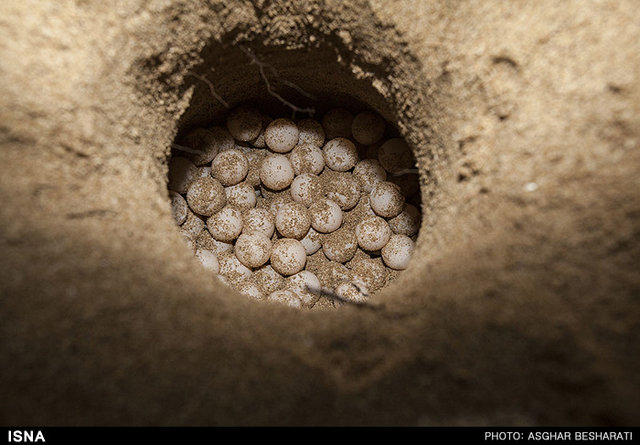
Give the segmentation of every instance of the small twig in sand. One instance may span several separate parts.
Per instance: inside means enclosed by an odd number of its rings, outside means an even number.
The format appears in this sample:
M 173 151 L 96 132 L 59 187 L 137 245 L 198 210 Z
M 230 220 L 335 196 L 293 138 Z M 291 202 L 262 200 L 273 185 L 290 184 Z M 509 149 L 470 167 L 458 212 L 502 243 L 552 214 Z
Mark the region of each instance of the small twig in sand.
M 410 174 L 419 174 L 419 170 L 417 169 L 406 169 L 396 172 L 387 172 L 392 176 L 402 176 Z
M 171 148 L 181 151 L 194 154 L 202 154 L 203 152 L 199 150 L 195 150 L 184 146 L 173 143 L 171 144 Z
M 269 69 L 280 82 L 294 89 L 306 97 L 313 98 L 310 94 L 291 82 L 285 80 L 281 78 L 275 68 L 268 64 L 260 60 L 247 48 L 241 45 L 240 48 L 250 59 L 252 64 L 256 64 L 257 65 L 262 78 L 265 83 L 268 93 L 273 96 L 286 106 L 290 108 L 295 112 L 306 113 L 312 116 L 315 112 L 315 108 L 312 107 L 304 108 L 299 107 L 285 99 L 274 90 L 265 72 L 265 69 Z
M 370 303 L 366 302 L 362 302 L 354 301 L 344 298 L 332 292 L 322 289 L 313 288 L 308 286 L 306 288 L 308 292 L 336 301 L 346 304 L 352 305 L 356 307 L 373 310 L 383 310 L 385 306 L 381 305 L 374 305 Z M 360 287 L 356 284 L 352 283 L 359 291 Z
M 217 100 L 226 108 L 230 108 L 228 103 L 224 100 L 222 98 L 219 94 L 217 94 L 213 85 L 211 81 L 205 77 L 196 73 L 190 71 L 185 74 L 195 77 L 200 80 L 204 82 L 208 87 L 213 97 Z M 211 70 L 213 73 L 213 68 Z

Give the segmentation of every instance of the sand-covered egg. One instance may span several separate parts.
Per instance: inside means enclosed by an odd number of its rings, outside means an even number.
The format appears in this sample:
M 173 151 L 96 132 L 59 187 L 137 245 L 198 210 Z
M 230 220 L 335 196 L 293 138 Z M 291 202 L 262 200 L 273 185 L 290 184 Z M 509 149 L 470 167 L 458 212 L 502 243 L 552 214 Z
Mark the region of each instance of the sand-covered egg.
M 380 217 L 373 216 L 365 219 L 356 225 L 355 233 L 358 244 L 361 248 L 367 251 L 377 251 L 383 248 L 389 241 L 392 235 L 392 231 L 387 221 Z
M 296 202 L 292 202 L 282 205 L 276 214 L 275 221 L 275 225 L 280 235 L 286 238 L 302 239 L 307 233 L 311 225 L 311 221 L 309 212 L 305 206 Z
M 317 231 L 323 233 L 329 233 L 335 231 L 341 226 L 343 219 L 343 213 L 339 206 L 334 201 L 327 199 L 320 199 L 320 200 L 313 202 L 309 209 L 312 227 Z
M 348 139 L 342 137 L 338 137 L 327 142 L 323 148 L 323 154 L 326 165 L 334 171 L 344 172 L 349 170 L 357 164 L 358 160 L 358 153 L 356 147 L 353 142 Z
M 420 212 L 416 207 L 410 204 L 405 204 L 403 211 L 395 217 L 389 220 L 389 226 L 394 233 L 409 236 L 413 236 L 418 232 L 420 224 Z
M 300 308 L 302 305 L 300 298 L 291 290 L 284 289 L 282 290 L 278 290 L 268 295 L 267 300 L 271 302 L 275 302 L 289 306 L 295 308 Z
M 274 154 L 266 157 L 263 161 L 260 170 L 260 179 L 265 186 L 273 190 L 282 190 L 288 187 L 294 179 L 295 174 L 290 161 L 286 156 L 279 154 Z
M 239 183 L 244 180 L 248 173 L 249 163 L 247 157 L 239 150 L 234 148 L 229 150 L 224 151 L 218 154 L 212 162 L 212 176 L 221 182 L 221 184 L 225 186 L 231 186 Z
M 387 173 L 380 163 L 377 159 L 364 159 L 357 164 L 354 168 L 353 173 L 354 178 L 360 182 L 363 191 L 369 193 L 378 182 L 385 181 L 387 178 Z
M 264 137 L 266 145 L 273 151 L 279 153 L 285 153 L 290 151 L 295 147 L 298 142 L 299 136 L 299 132 L 298 128 L 294 122 L 285 118 L 278 118 L 269 123 L 264 132 Z
M 393 235 L 388 242 L 382 249 L 381 253 L 385 264 L 392 269 L 401 270 L 405 269 L 408 267 L 414 248 L 414 243 L 407 235 Z
M 323 146 L 325 139 L 325 133 L 321 123 L 314 119 L 302 119 L 297 124 L 299 131 L 299 138 L 298 145 L 310 144 L 319 148 Z
M 291 184 L 290 191 L 291 196 L 294 201 L 301 203 L 308 207 L 312 204 L 314 200 L 320 197 L 321 193 L 321 185 L 318 177 L 309 173 L 304 173 L 295 177 Z
M 243 233 L 259 232 L 270 238 L 274 234 L 275 228 L 274 215 L 269 211 L 262 208 L 253 208 L 244 212 L 243 217 Z
M 186 199 L 189 206 L 195 213 L 205 216 L 210 216 L 219 211 L 225 206 L 227 201 L 224 189 L 218 180 L 208 177 L 206 178 L 200 178 L 192 182 L 189 187 L 186 195 Z
M 343 227 L 326 236 L 322 244 L 322 248 L 325 255 L 329 260 L 335 261 L 340 263 L 344 263 L 352 259 L 358 246 L 358 243 L 353 229 L 348 227 Z
M 196 251 L 195 256 L 200 262 L 204 268 L 210 271 L 214 274 L 217 274 L 219 271 L 219 264 L 218 259 L 216 253 L 211 251 L 198 248 Z
M 325 196 L 337 204 L 343 210 L 349 210 L 355 207 L 360 202 L 361 187 L 358 181 L 349 173 L 330 172 L 331 174 L 325 176 L 325 180 L 327 183 L 325 187 Z
M 217 240 L 227 242 L 234 240 L 239 236 L 242 231 L 243 225 L 242 215 L 240 210 L 229 206 L 227 206 L 207 219 L 207 227 L 212 236 Z
M 238 184 L 224 188 L 227 204 L 242 209 L 247 209 L 255 207 L 257 201 L 257 197 L 255 193 L 254 187 L 246 182 L 243 182 Z
M 262 122 L 263 118 L 260 112 L 256 108 L 244 106 L 234 109 L 227 118 L 226 125 L 228 130 L 235 140 L 248 142 L 255 139 L 260 135 L 262 128 Z
M 258 232 L 252 232 L 254 233 L 241 234 L 238 238 L 235 244 L 235 254 L 239 261 L 244 265 L 251 268 L 255 268 L 263 265 L 270 259 L 272 244 L 270 239 L 262 233 Z
M 271 265 L 275 271 L 283 275 L 289 276 L 301 271 L 304 267 L 306 263 L 306 252 L 303 245 L 296 239 L 281 238 L 274 242 L 271 255 Z
M 382 181 L 375 184 L 370 194 L 370 205 L 376 214 L 386 218 L 391 218 L 397 216 L 402 210 L 405 202 L 405 198 L 402 194 L 400 188 L 396 185 L 387 181 Z
M 315 175 L 319 175 L 323 171 L 325 164 L 323 153 L 321 149 L 317 146 L 307 143 L 308 144 L 297 145 L 292 151 L 289 158 L 294 170 L 295 174 L 299 175 L 303 173 L 310 173 Z

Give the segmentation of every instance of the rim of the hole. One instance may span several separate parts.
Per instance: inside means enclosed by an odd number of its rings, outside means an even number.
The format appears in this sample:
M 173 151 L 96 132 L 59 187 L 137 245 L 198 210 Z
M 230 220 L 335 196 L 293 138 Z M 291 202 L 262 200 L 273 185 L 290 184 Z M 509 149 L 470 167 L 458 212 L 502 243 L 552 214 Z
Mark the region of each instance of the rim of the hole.
M 404 89 L 405 95 L 394 94 L 375 87 L 373 74 L 359 78 L 353 70 L 349 71 L 352 65 L 346 68 L 342 66 L 339 58 L 330 62 L 336 65 L 333 75 L 344 76 L 354 92 L 358 90 L 354 85 L 358 82 L 366 82 L 366 88 L 359 91 L 361 96 L 377 97 L 377 100 L 366 100 L 350 95 L 359 106 L 357 111 L 367 109 L 378 112 L 395 131 L 399 137 L 403 138 L 409 147 L 417 165 L 419 161 L 418 151 L 414 141 L 429 140 L 428 135 L 411 122 L 411 117 L 404 115 L 407 104 L 411 102 L 409 93 L 427 98 L 427 92 L 421 90 L 415 91 L 412 86 L 402 82 L 400 92 Z M 173 143 L 188 130 L 201 126 L 208 127 L 214 120 L 214 116 L 219 119 L 236 106 L 248 102 L 255 102 L 257 97 L 250 99 L 245 97 L 237 101 L 229 101 L 227 107 L 218 106 L 217 112 L 200 122 L 184 120 L 194 105 L 193 101 L 200 95 L 196 94 L 199 85 L 202 93 L 207 94 L 208 86 L 196 78 L 192 78 L 190 82 L 186 82 L 187 71 L 183 77 L 184 81 L 194 88 L 194 93 L 184 111 L 173 119 Z M 432 173 L 427 169 L 421 169 L 416 166 L 419 195 L 418 208 L 422 217 L 416 238 L 414 252 L 418 251 L 424 240 L 426 222 L 425 213 L 429 208 L 426 198 L 432 195 L 425 185 L 432 182 Z M 198 53 L 198 62 L 191 65 L 193 69 L 205 70 L 216 62 L 203 55 L 204 49 Z M 376 292 L 376 297 L 394 292 L 400 277 L 398 277 Z M 261 46 L 268 49 L 270 54 L 283 54 L 292 52 L 288 48 L 272 46 Z M 213 43 L 214 51 L 234 50 L 234 44 Z M 414 269 L 416 262 L 413 257 L 406 270 L 400 271 L 404 274 Z M 324 97 L 335 95 L 335 91 L 327 90 L 327 92 L 322 91 L 320 95 Z M 252 49 L 255 45 L 258 39 L 243 43 Z M 318 111 L 313 117 L 319 121 L 323 113 Z M 173 150 L 169 150 L 167 161 L 175 154 Z M 241 294 L 234 286 L 227 285 L 236 292 Z M 214 101 L 215 97 L 209 96 L 208 102 Z M 351 106 L 344 106 L 351 111 L 355 109 Z M 297 115 L 297 119 L 310 116 Z M 301 50 L 313 51 L 313 47 Z M 383 109 L 375 103 L 384 104 Z M 246 61 L 241 65 L 250 66 Z M 330 45 L 324 49 L 332 49 Z M 300 49 L 293 49 L 294 53 Z M 263 93 L 258 99 L 264 97 Z M 345 95 L 344 91 L 339 93 Z

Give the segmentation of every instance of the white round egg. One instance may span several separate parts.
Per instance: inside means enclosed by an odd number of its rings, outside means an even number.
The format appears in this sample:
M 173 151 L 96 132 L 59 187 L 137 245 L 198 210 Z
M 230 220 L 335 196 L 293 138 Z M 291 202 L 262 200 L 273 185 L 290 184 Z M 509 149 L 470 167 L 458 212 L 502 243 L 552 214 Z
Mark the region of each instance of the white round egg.
M 310 228 L 305 237 L 300 240 L 307 254 L 307 255 L 311 255 L 318 251 L 322 246 L 320 234 L 311 227 Z
M 275 241 L 273 245 L 271 256 L 271 265 L 276 272 L 286 276 L 292 275 L 302 270 L 306 263 L 306 253 L 302 244 L 296 239 L 283 238 Z
M 244 180 L 248 173 L 249 163 L 247 157 L 239 150 L 234 148 L 220 153 L 216 156 L 212 163 L 212 176 L 219 180 L 222 185 L 227 186 L 231 186 L 239 183 Z
M 208 177 L 205 178 L 200 178 L 192 182 L 189 187 L 187 192 L 186 199 L 189 206 L 195 213 L 205 216 L 210 216 L 219 211 L 226 205 L 226 197 L 224 189 L 218 180 Z
M 316 175 L 320 174 L 324 168 L 325 164 L 323 153 L 319 147 L 311 144 L 303 144 L 295 147 L 291 153 L 289 158 L 294 169 L 295 174 L 299 175 L 303 173 L 308 173 Z
M 258 285 L 249 281 L 245 281 L 238 286 L 238 290 L 241 294 L 256 300 L 260 300 L 264 299 L 264 294 Z
M 275 221 L 275 225 L 279 233 L 285 238 L 301 239 L 308 233 L 311 223 L 309 212 L 305 206 L 296 202 L 290 202 L 282 205 L 276 213 Z
M 227 252 L 218 255 L 219 269 L 219 274 L 227 278 L 231 283 L 238 284 L 243 281 L 249 279 L 252 275 L 252 271 L 241 263 L 233 253 Z
M 364 289 L 361 289 L 353 283 L 349 282 L 343 282 L 336 287 L 335 292 L 338 296 L 348 301 L 356 303 L 360 303 L 366 301 L 367 297 L 362 291 Z
M 233 252 L 234 246 L 232 242 L 227 242 L 216 240 L 216 239 L 212 237 L 213 241 L 212 240 L 213 246 L 213 251 L 214 251 L 218 254 L 226 252 Z
M 271 212 L 262 208 L 251 208 L 243 214 L 243 233 L 259 232 L 265 235 L 266 237 L 271 238 L 275 230 L 275 225 L 274 218 Z
M 392 218 L 398 215 L 402 211 L 405 201 L 400 189 L 397 185 L 387 181 L 382 181 L 375 184 L 370 194 L 370 205 L 376 214 L 386 218 Z
M 353 173 L 354 178 L 360 182 L 363 192 L 370 193 L 376 183 L 387 180 L 387 173 L 378 160 L 374 159 L 364 159 L 357 164 L 354 168 Z
M 354 144 L 348 139 L 342 137 L 338 137 L 327 142 L 323 148 L 323 154 L 326 166 L 327 165 L 331 170 L 343 172 L 348 171 L 356 165 L 358 161 L 358 153 Z
M 263 161 L 260 170 L 260 179 L 264 185 L 270 189 L 278 191 L 286 188 L 290 185 L 294 178 L 294 170 L 289 160 L 286 156 L 279 154 L 274 154 L 266 157 Z
M 207 219 L 207 227 L 212 236 L 217 240 L 227 242 L 231 241 L 237 238 L 242 231 L 243 225 L 243 221 L 241 211 L 232 207 L 226 206 L 220 211 Z
M 385 264 L 392 269 L 403 270 L 407 268 L 414 249 L 414 243 L 407 235 L 393 235 L 383 249 L 382 248 L 381 254 Z
M 268 294 L 273 292 L 281 288 L 284 284 L 284 277 L 279 273 L 275 271 L 271 265 L 267 264 L 267 265 L 261 267 L 255 271 L 254 276 L 255 281 L 264 293 Z
M 294 122 L 285 118 L 280 118 L 272 121 L 266 128 L 264 134 L 265 144 L 273 151 L 279 153 L 285 153 L 290 151 L 297 145 L 299 138 L 299 132 L 298 128 Z
M 251 268 L 255 268 L 263 265 L 269 260 L 271 253 L 271 248 L 272 244 L 270 239 L 266 237 L 263 233 L 257 232 L 252 233 L 242 234 L 239 236 L 235 244 L 235 254 L 239 261 L 244 265 Z
M 293 290 L 297 290 L 305 292 L 320 292 L 321 288 L 321 284 L 319 280 L 316 275 L 309 271 L 301 271 L 289 277 L 289 288 Z
M 254 188 L 246 182 L 244 182 L 231 186 L 224 189 L 228 205 L 234 206 L 243 209 L 249 209 L 255 207 L 257 200 Z
M 365 218 L 356 227 L 355 232 L 358 244 L 363 250 L 374 252 L 383 248 L 390 240 L 392 233 L 388 223 L 383 218 L 376 216 Z
M 288 278 L 288 289 L 294 292 L 304 304 L 310 304 L 317 298 L 317 294 L 321 292 L 322 287 L 320 282 L 316 275 L 309 271 L 304 270 L 293 275 Z
M 420 212 L 416 207 L 410 204 L 405 204 L 403 211 L 395 217 L 389 220 L 389 226 L 394 233 L 409 236 L 415 235 L 419 231 L 420 217 Z
M 301 203 L 307 207 L 311 205 L 315 198 L 320 196 L 321 187 L 317 176 L 309 173 L 304 173 L 295 177 L 291 184 L 290 193 L 293 201 Z
M 312 227 L 317 231 L 323 233 L 329 233 L 335 231 L 342 225 L 343 217 L 343 213 L 338 204 L 328 199 L 321 199 L 312 203 L 309 209 Z
M 188 210 L 186 220 L 181 227 L 182 233 L 188 238 L 194 240 L 204 229 L 204 221 L 197 216 L 192 211 Z

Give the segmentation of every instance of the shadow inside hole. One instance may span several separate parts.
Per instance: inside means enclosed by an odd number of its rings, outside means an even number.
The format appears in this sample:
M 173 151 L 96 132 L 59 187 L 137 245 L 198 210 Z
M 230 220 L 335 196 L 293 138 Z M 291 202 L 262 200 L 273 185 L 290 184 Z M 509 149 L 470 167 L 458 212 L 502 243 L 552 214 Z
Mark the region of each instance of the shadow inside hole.
M 212 121 L 220 121 L 229 110 L 241 103 L 250 102 L 274 116 L 299 118 L 306 117 L 317 118 L 330 108 L 339 105 L 354 110 L 371 109 L 377 112 L 388 122 L 398 122 L 398 105 L 389 102 L 373 85 L 374 79 L 369 75 L 354 75 L 352 66 L 345 61 L 344 50 L 328 42 L 319 42 L 316 47 L 292 50 L 256 45 L 248 46 L 238 45 L 210 44 L 201 51 L 202 63 L 187 74 L 184 84 L 195 86 L 189 107 L 176 125 L 181 130 L 206 124 Z M 300 109 L 313 109 L 312 113 L 300 112 L 296 113 L 282 101 L 288 102 Z M 386 78 L 386 73 L 382 72 L 375 76 L 378 80 Z

